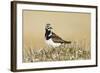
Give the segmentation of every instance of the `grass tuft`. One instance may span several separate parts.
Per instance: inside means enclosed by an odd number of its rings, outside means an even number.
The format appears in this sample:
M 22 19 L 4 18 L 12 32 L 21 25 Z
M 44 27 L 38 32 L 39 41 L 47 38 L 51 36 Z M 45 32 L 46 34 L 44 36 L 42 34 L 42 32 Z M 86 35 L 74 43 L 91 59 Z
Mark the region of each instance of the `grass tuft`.
M 72 46 L 71 47 L 65 46 L 64 47 L 52 48 L 45 48 L 38 50 L 30 48 L 26 50 L 24 48 L 23 53 L 23 62 L 27 62 L 25 63 L 30 62 L 36 62 L 51 61 L 63 61 L 67 60 L 65 61 L 72 60 L 86 60 L 91 58 L 90 50 L 86 50 L 82 48 L 78 47 L 77 48 Z

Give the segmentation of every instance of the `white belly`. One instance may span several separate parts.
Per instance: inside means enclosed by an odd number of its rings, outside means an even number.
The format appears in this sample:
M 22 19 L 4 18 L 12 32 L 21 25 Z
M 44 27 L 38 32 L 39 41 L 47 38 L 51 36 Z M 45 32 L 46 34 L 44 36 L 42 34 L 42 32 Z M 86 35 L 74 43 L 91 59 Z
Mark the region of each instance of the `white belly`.
M 46 42 L 48 45 L 49 46 L 55 48 L 60 46 L 62 44 L 60 43 L 55 43 L 51 40 L 53 39 L 48 39 L 50 40 L 46 40 Z

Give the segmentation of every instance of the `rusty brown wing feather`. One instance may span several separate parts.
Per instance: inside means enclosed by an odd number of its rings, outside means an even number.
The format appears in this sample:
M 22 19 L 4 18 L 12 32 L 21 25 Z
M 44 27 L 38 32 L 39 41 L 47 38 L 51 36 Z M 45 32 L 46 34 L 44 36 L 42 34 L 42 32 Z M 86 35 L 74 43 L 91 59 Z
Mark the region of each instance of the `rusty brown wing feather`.
M 72 42 L 69 41 L 65 41 L 60 37 L 54 33 L 52 31 L 52 40 L 56 43 L 68 43 L 68 44 Z

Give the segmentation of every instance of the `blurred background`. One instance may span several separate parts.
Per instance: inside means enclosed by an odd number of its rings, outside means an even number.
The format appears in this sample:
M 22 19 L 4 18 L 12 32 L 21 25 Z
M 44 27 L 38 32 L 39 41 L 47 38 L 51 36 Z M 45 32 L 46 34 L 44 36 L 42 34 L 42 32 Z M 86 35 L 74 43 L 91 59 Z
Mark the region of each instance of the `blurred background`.
M 91 20 L 91 16 L 90 18 L 91 15 L 88 13 L 80 13 L 64 12 L 58 12 L 42 11 L 38 11 L 24 10 L 23 13 L 23 48 L 33 48 L 37 49 L 46 47 L 48 45 L 45 42 L 45 26 L 47 23 L 51 24 L 51 25 L 53 28 L 53 32 L 60 36 L 62 39 L 67 40 L 71 40 L 72 42 L 77 41 L 79 45 L 83 43 L 86 43 L 84 44 L 89 46 L 88 47 L 90 46 L 91 32 L 90 33 L 91 29 L 90 30 L 91 26 L 90 24 Z

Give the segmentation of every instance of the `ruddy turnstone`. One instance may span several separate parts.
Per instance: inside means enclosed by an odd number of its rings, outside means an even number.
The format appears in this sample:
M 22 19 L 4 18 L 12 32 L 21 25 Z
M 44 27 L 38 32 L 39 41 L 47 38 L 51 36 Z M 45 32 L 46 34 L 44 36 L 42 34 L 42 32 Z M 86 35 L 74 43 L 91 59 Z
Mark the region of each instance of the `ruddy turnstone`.
M 46 42 L 48 45 L 49 46 L 55 48 L 61 46 L 63 44 L 70 44 L 72 42 L 70 41 L 66 41 L 64 40 L 52 31 L 53 28 L 52 28 L 50 24 L 46 24 L 45 31 L 45 36 Z

